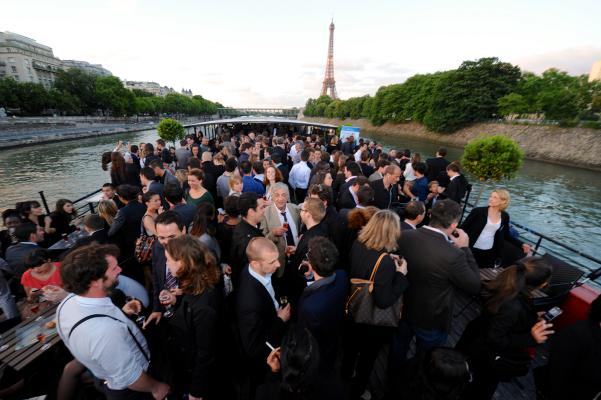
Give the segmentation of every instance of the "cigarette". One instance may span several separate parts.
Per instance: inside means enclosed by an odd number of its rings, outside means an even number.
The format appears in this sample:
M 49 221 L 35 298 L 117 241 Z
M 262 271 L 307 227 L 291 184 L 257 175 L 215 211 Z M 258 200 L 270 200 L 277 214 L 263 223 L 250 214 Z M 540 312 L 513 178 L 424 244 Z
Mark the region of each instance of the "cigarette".
M 266 341 L 265 343 L 270 349 L 270 350 L 274 351 L 275 349 L 270 343 Z

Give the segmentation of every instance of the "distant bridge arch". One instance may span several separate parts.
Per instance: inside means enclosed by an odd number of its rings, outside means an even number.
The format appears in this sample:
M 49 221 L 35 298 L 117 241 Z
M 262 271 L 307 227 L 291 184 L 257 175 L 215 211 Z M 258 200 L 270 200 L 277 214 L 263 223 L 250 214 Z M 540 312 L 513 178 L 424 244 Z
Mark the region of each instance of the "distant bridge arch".
M 270 116 L 281 117 L 289 119 L 297 119 L 301 109 L 295 108 L 220 108 L 218 110 L 219 118 L 231 117 L 250 116 Z

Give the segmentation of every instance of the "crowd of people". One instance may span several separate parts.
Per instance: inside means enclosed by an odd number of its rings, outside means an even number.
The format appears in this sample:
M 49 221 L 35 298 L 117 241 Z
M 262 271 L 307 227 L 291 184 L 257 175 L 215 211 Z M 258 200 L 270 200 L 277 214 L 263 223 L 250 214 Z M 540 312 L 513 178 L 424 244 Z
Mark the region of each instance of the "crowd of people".
M 553 270 L 509 229 L 509 193 L 501 188 L 492 191 L 486 207 L 474 208 L 462 223 L 462 201 L 470 188 L 458 162 L 447 161 L 444 147 L 424 162 L 418 152 L 389 150 L 372 141 L 290 134 L 281 136 L 223 129 L 214 140 L 200 134 L 188 135 L 175 150 L 161 140 L 137 145 L 119 142 L 115 150 L 102 154 L 102 167 L 111 173 L 95 212 L 79 219 L 70 200 L 58 200 L 54 211 L 46 216 L 37 201 L 25 201 L 2 213 L 5 230 L 0 232 L 0 305 L 5 315 L 4 330 L 22 319 L 15 300 L 38 301 L 40 296 L 59 302 L 56 329 L 72 358 L 62 369 L 57 398 L 75 398 L 90 380 L 108 399 L 358 399 L 362 397 L 400 399 L 491 399 L 499 382 L 527 374 L 532 360 L 531 349 L 553 337 L 553 324 L 540 318 L 531 301 L 533 291 L 547 286 Z M 587 361 L 588 373 L 577 382 L 586 394 L 599 392 L 599 364 L 593 365 L 594 357 L 576 359 L 556 345 L 551 347 L 550 377 L 568 387 L 577 385 L 566 378 Z M 459 295 L 482 296 L 483 313 L 468 325 L 455 348 L 448 347 L 454 309 Z M 585 336 L 593 351 L 601 351 L 599 298 L 594 303 L 590 322 L 570 334 Z M 368 282 L 371 310 L 367 316 L 349 311 L 358 282 Z M 61 253 L 46 249 L 80 228 L 86 234 Z M 480 268 L 504 268 L 492 281 L 482 284 Z M 375 314 L 393 310 L 386 324 Z M 573 368 L 569 371 L 556 359 L 569 360 Z M 369 382 L 375 369 L 385 378 Z

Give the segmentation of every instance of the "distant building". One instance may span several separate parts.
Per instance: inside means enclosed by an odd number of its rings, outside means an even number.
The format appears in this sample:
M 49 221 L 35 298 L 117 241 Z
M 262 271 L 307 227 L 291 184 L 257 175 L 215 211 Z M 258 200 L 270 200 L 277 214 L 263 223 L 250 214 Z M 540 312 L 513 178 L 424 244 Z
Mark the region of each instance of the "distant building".
M 163 97 L 170 93 L 175 93 L 175 89 L 164 86 L 160 86 L 157 82 L 137 81 L 124 81 L 124 86 L 131 90 L 136 89 L 140 90 L 159 96 Z
M 55 79 L 56 73 L 62 69 L 62 62 L 58 58 L 54 56 L 52 48 L 41 44 L 30 38 L 11 32 L 0 32 L 0 78 L 11 77 L 19 82 L 30 82 L 39 83 L 47 88 L 51 87 Z
M 192 90 L 190 90 L 182 89 L 181 94 L 186 96 L 189 97 L 193 97 L 193 95 Z
M 594 63 L 591 69 L 591 71 L 589 75 L 589 82 L 591 82 L 595 80 L 600 80 L 601 82 L 601 60 L 599 60 Z
M 82 70 L 90 74 L 100 76 L 112 76 L 112 73 L 108 69 L 103 68 L 101 64 L 90 64 L 89 62 L 76 60 L 62 60 L 63 69 L 67 70 L 73 68 L 77 68 Z

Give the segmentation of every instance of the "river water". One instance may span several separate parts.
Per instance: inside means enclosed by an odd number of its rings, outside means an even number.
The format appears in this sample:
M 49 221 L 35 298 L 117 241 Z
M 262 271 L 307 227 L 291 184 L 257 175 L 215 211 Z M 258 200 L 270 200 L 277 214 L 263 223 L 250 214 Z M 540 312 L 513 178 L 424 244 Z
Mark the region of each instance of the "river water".
M 565 243 L 594 257 L 601 258 L 601 173 L 547 163 L 527 160 L 515 179 L 500 185 L 508 189 L 513 197 L 508 211 L 513 220 Z M 30 199 L 39 199 L 38 191 L 44 190 L 50 206 L 60 197 L 74 200 L 97 189 L 105 182 L 110 181 L 109 174 L 101 169 L 101 153 L 112 150 L 118 139 L 135 143 L 155 141 L 157 137 L 155 129 L 134 133 L 122 134 L 34 146 L 0 152 L 0 210 L 14 206 L 15 202 Z M 365 131 L 364 136 L 371 137 L 389 147 L 400 149 L 408 148 L 420 152 L 425 158 L 434 155 L 438 144 L 376 135 Z M 462 149 L 449 148 L 448 160 L 460 159 Z M 480 205 L 484 205 L 489 193 L 489 188 L 480 201 Z M 479 188 L 475 187 L 472 196 L 473 201 Z M 592 267 L 597 267 L 592 263 L 587 264 Z

